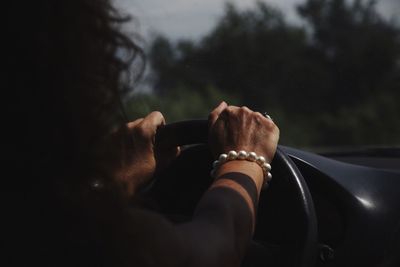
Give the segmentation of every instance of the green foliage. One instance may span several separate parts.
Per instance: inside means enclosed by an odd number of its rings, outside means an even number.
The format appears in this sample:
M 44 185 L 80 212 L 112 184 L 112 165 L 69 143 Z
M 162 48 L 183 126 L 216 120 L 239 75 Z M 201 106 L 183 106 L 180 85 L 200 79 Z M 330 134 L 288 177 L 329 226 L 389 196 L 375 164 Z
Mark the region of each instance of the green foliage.
M 313 30 L 312 41 L 309 47 L 313 50 L 316 55 L 313 59 L 313 64 L 320 67 L 326 74 L 326 82 L 331 86 L 326 88 L 326 93 L 333 110 L 337 110 L 359 104 L 368 99 L 370 95 L 387 91 L 387 87 L 381 85 L 388 82 L 393 83 L 400 70 L 396 63 L 400 58 L 399 41 L 400 33 L 398 28 L 384 21 L 375 11 L 374 1 L 352 1 L 350 5 L 346 0 L 309 0 L 299 7 L 299 12 L 310 24 Z
M 364 144 L 400 144 L 400 132 L 398 120 L 400 113 L 396 100 L 400 95 L 400 29 L 381 18 L 375 10 L 374 1 L 316 0 L 307 0 L 297 8 L 299 13 L 308 24 L 306 28 L 288 24 L 280 12 L 259 1 L 254 8 L 241 11 L 231 4 L 226 5 L 225 13 L 211 31 L 198 42 L 183 40 L 173 42 L 162 36 L 157 37 L 150 47 L 149 56 L 153 72 L 155 96 L 144 96 L 151 104 L 148 109 L 163 109 L 173 120 L 186 119 L 193 117 L 205 117 L 218 100 L 234 94 L 234 102 L 257 110 L 268 111 L 276 120 L 281 130 L 283 144 L 301 146 L 355 145 Z M 215 91 L 219 97 L 210 97 L 210 88 Z
M 207 87 L 201 92 L 181 87 L 172 90 L 164 96 L 161 96 L 153 94 L 136 94 L 130 99 L 126 105 L 126 112 L 129 118 L 135 119 L 146 116 L 151 111 L 157 110 L 162 112 L 168 122 L 172 122 L 191 119 L 207 119 L 208 116 L 211 110 L 217 106 L 223 100 L 230 104 L 237 105 L 240 103 L 235 97 L 222 92 L 213 87 Z

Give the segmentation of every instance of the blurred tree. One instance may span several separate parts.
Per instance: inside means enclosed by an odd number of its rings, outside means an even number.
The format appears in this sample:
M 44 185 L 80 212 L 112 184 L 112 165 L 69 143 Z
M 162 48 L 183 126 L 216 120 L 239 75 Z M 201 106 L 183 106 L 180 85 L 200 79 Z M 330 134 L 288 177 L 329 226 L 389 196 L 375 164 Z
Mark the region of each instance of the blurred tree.
M 230 94 L 224 93 L 213 87 L 208 87 L 201 91 L 201 93 L 197 90 L 193 90 L 189 88 L 177 87 L 169 91 L 169 93 L 161 97 L 159 95 L 149 94 L 136 94 L 125 104 L 127 113 L 129 118 L 133 119 L 146 116 L 150 111 L 157 110 L 162 112 L 168 122 L 172 122 L 190 119 L 203 119 L 207 118 L 211 110 L 217 106 L 220 102 L 224 100 L 236 105 L 241 102 L 234 96 Z
M 282 72 L 290 72 L 291 65 L 297 65 L 296 57 L 299 55 L 298 51 L 304 49 L 305 39 L 305 32 L 301 29 L 290 27 L 285 23 L 281 14 L 276 10 L 269 8 L 265 3 L 259 2 L 256 9 L 243 12 L 238 11 L 232 4 L 227 4 L 225 14 L 213 30 L 197 44 L 187 41 L 179 41 L 175 48 L 177 52 L 174 57 L 175 63 L 169 68 L 165 68 L 165 65 L 153 66 L 156 73 L 156 90 L 161 93 L 167 91 L 171 86 L 175 87 L 183 84 L 191 88 L 199 89 L 212 85 L 225 91 L 240 95 L 246 105 L 256 108 L 260 108 L 266 105 L 280 105 L 280 83 L 282 83 Z M 159 39 L 155 40 L 150 50 L 150 56 L 157 55 L 156 51 L 159 47 Z
M 188 101 L 192 101 L 192 107 L 199 104 L 199 109 L 207 105 L 198 99 L 207 99 L 209 94 L 205 88 L 218 88 L 226 95 L 232 93 L 241 105 L 246 105 L 257 110 L 268 110 L 279 122 L 282 131 L 282 141 L 287 144 L 304 146 L 346 144 L 377 144 L 400 143 L 400 130 L 398 120 L 400 111 L 395 100 L 400 98 L 400 31 L 397 25 L 384 20 L 375 10 L 375 2 L 370 0 L 306 0 L 297 10 L 308 26 L 302 27 L 286 23 L 283 14 L 259 1 L 254 8 L 241 11 L 231 4 L 226 5 L 225 12 L 213 29 L 198 42 L 179 40 L 173 43 L 164 37 L 158 36 L 151 45 L 149 52 L 150 61 L 154 74 L 154 91 L 165 100 L 175 103 L 169 95 L 184 96 L 185 101 L 179 104 L 187 115 L 191 114 L 186 106 Z M 177 119 L 181 115 L 174 115 Z
M 319 126 L 320 135 L 316 142 L 322 144 L 339 144 L 343 145 L 360 144 L 400 144 L 400 127 L 398 121 L 400 110 L 396 103 L 400 96 L 400 31 L 397 26 L 382 19 L 375 10 L 375 1 L 365 1 L 357 0 L 350 2 L 342 0 L 308 0 L 298 8 L 300 14 L 308 21 L 312 31 L 309 49 L 313 54 L 308 58 L 325 73 L 326 85 L 312 90 L 322 90 L 325 97 L 323 101 L 325 108 L 320 111 L 321 116 L 313 116 L 312 120 Z
M 327 103 L 330 110 L 335 110 L 361 103 L 368 99 L 370 95 L 381 93 L 390 89 L 381 85 L 394 77 L 399 70 L 396 62 L 400 59 L 399 40 L 399 29 L 383 20 L 375 10 L 375 1 L 366 1 L 356 0 L 349 4 L 344 0 L 309 0 L 298 8 L 299 12 L 309 23 L 313 32 L 310 47 L 314 54 L 313 60 L 315 64 L 323 68 L 327 75 L 329 86 L 318 88 L 326 91 Z
M 175 49 L 168 39 L 162 36 L 157 36 L 152 43 L 150 51 L 148 56 L 150 64 L 153 70 L 156 74 L 157 78 L 154 85 L 154 88 L 159 90 L 160 92 L 162 87 L 170 88 L 174 87 L 177 73 L 174 73 L 174 69 L 176 64 L 176 60 Z

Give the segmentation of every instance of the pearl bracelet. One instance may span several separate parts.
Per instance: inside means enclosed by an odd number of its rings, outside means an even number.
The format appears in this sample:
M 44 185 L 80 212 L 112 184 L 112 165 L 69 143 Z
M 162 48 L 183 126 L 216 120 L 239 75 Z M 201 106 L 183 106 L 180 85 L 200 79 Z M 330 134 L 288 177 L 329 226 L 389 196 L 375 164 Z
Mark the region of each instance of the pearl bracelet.
M 262 168 L 264 176 L 264 181 L 263 186 L 267 186 L 269 181 L 270 182 L 272 178 L 272 174 L 270 173 L 271 169 L 271 165 L 270 164 L 266 162 L 266 160 L 263 156 L 259 156 L 254 152 L 247 152 L 242 150 L 238 152 L 232 150 L 227 153 L 229 154 L 221 154 L 217 160 L 213 162 L 213 168 L 211 172 L 211 177 L 216 178 L 215 176 L 217 168 L 221 166 L 223 164 L 229 161 L 238 160 L 245 160 L 256 163 Z

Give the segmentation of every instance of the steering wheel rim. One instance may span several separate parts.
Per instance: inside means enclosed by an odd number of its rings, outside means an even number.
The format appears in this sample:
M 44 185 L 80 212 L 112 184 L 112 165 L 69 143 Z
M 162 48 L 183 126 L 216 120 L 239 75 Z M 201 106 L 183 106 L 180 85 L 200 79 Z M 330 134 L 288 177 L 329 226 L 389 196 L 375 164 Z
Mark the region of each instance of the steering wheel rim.
M 297 212 L 296 215 L 299 220 L 294 227 L 298 228 L 296 231 L 295 242 L 289 245 L 291 250 L 295 253 L 292 261 L 287 264 L 291 266 L 309 267 L 315 264 L 317 248 L 317 221 L 313 201 L 307 185 L 301 173 L 297 167 L 287 154 L 286 154 L 279 145 L 272 163 L 274 179 L 282 179 L 290 189 L 296 200 L 293 204 Z M 155 141 L 158 146 L 162 146 L 200 144 L 206 144 L 208 140 L 208 120 L 189 120 L 169 124 L 159 129 L 157 132 Z M 260 208 L 258 213 L 262 212 Z

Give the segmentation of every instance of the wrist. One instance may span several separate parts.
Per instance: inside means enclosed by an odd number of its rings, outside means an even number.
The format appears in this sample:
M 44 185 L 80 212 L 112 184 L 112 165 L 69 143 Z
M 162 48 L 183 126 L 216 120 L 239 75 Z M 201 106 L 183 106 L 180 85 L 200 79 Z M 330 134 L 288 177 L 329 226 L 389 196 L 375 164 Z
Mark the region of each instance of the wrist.
M 212 177 L 216 178 L 217 171 L 220 167 L 228 162 L 235 161 L 247 161 L 251 163 L 254 163 L 260 167 L 263 173 L 263 183 L 262 187 L 267 187 L 269 182 L 272 178 L 271 172 L 271 166 L 263 156 L 259 156 L 254 152 L 247 152 L 243 150 L 237 152 L 232 150 L 225 154 L 221 154 L 218 159 L 213 162 L 213 168 L 210 173 Z M 243 166 L 249 166 L 248 164 Z M 245 171 L 251 171 L 249 169 Z
M 215 173 L 215 177 L 217 178 L 227 173 L 236 172 L 242 173 L 246 175 L 252 179 L 256 185 L 258 190 L 259 191 L 260 191 L 263 185 L 264 181 L 264 175 L 263 171 L 258 164 L 254 162 L 238 160 L 233 160 L 235 161 L 229 161 L 223 164 L 217 169 Z

